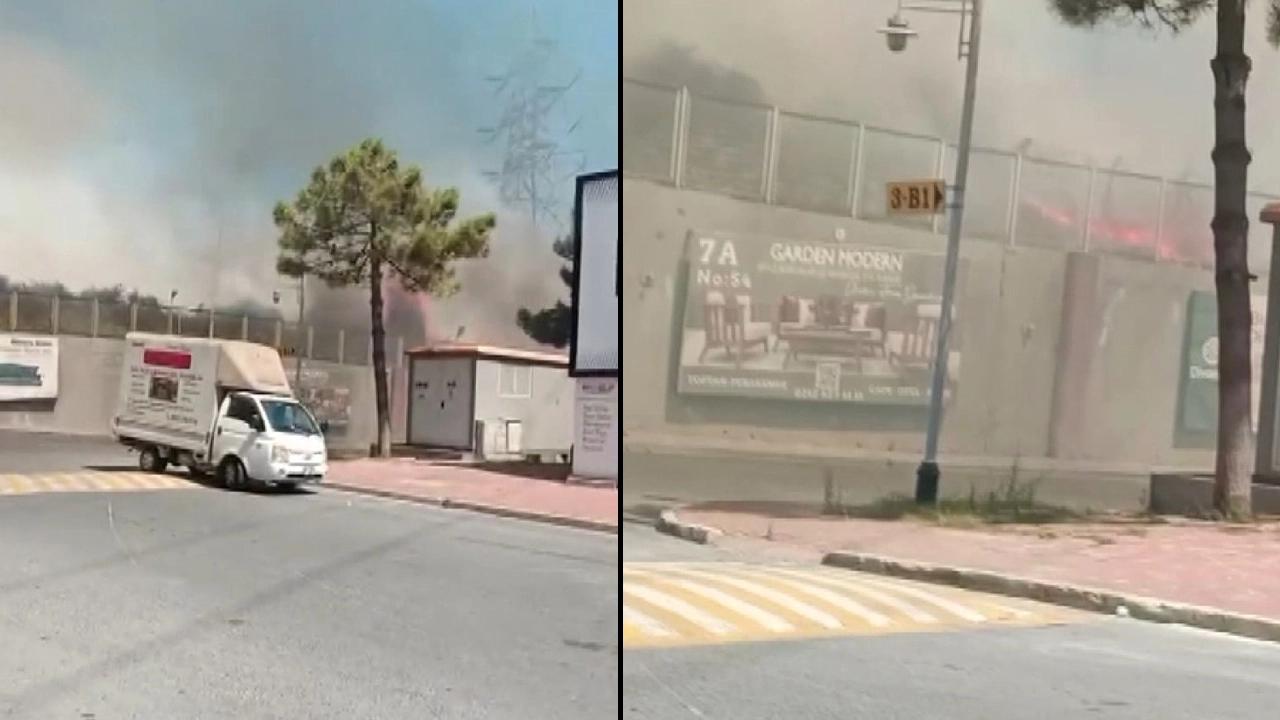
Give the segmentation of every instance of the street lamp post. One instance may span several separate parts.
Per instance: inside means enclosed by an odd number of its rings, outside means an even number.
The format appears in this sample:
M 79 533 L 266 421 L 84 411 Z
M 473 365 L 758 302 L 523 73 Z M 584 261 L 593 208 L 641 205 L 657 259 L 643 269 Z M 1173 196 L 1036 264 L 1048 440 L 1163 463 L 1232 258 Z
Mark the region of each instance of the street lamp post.
M 298 275 L 298 307 L 297 332 L 299 336 L 298 343 L 302 343 L 303 324 L 305 316 L 305 274 Z M 301 393 L 303 351 L 295 347 L 295 359 L 296 363 L 295 376 L 295 393 Z M 273 304 L 279 304 L 279 291 L 275 290 L 273 294 Z
M 955 174 L 952 189 L 942 297 L 934 357 L 924 456 L 917 470 L 915 499 L 918 504 L 936 504 L 940 474 L 937 457 L 948 365 L 948 345 L 951 328 L 964 205 L 964 196 L 969 166 L 979 52 L 982 0 L 936 0 L 928 4 L 903 6 L 899 0 L 898 12 L 880 32 L 886 35 L 891 51 L 899 52 L 905 48 L 908 39 L 915 35 L 901 16 L 903 10 L 960 14 L 959 56 L 966 60 L 964 92 Z
M 179 292 L 175 289 L 170 291 L 169 299 L 169 303 L 167 308 L 168 312 L 168 334 L 172 335 L 175 334 L 175 324 L 177 334 L 181 334 L 180 318 L 176 314 L 176 298 Z
M 306 274 L 299 275 L 299 291 L 298 323 L 297 330 L 299 337 L 298 342 L 302 343 L 307 342 L 302 339 L 304 331 L 303 324 L 305 321 L 305 280 Z M 303 352 L 296 352 L 296 362 L 295 393 L 301 398 L 302 390 Z

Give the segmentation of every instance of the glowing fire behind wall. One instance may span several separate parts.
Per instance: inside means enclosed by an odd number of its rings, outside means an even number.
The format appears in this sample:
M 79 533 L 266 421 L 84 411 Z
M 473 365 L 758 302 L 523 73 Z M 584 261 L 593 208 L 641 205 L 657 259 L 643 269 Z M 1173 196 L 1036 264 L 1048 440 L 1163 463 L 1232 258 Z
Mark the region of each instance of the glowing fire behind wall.
M 1206 218 L 1187 218 L 1186 222 L 1165 225 L 1157 238 L 1157 230 L 1151 223 L 1138 223 L 1095 216 L 1088 222 L 1088 235 L 1091 245 L 1170 261 L 1203 264 L 1213 262 L 1212 235 Z M 1066 209 L 1033 199 L 1023 198 L 1021 202 L 1024 214 L 1028 212 L 1039 222 L 1056 228 L 1055 236 L 1067 236 L 1074 232 L 1083 235 L 1083 213 L 1072 209 Z M 1018 233 L 1035 232 L 1034 227 L 1022 227 Z M 1188 216 L 1195 213 L 1181 213 Z

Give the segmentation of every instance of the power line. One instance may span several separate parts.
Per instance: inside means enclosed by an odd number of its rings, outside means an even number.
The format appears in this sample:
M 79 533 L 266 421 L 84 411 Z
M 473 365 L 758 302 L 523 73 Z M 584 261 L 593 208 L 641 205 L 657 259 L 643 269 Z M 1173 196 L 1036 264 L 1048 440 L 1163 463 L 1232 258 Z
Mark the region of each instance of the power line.
M 575 67 L 568 82 L 554 83 L 547 80 L 553 71 L 552 64 L 559 56 L 556 42 L 538 32 L 535 9 L 531 42 L 502 73 L 484 77 L 504 105 L 495 123 L 477 130 L 489 144 L 502 145 L 503 153 L 501 168 L 484 171 L 484 176 L 496 184 L 502 201 L 527 206 L 533 223 L 548 219 L 562 226 L 564 193 L 570 179 L 585 169 L 585 154 L 580 150 L 565 145 L 564 140 L 574 134 L 582 118 L 562 119 L 564 100 L 581 77 L 581 70 Z

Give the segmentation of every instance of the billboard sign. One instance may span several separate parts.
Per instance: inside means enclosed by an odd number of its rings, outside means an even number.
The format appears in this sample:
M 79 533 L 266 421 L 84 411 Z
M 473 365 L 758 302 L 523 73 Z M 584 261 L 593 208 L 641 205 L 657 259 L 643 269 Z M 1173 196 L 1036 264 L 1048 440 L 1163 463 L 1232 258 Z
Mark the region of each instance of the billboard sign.
M 614 170 L 577 177 L 574 225 L 574 282 L 572 302 L 572 327 L 570 347 L 570 376 L 617 376 L 620 367 L 618 315 L 621 272 L 618 204 L 619 200 L 619 174 Z
M 618 380 L 614 378 L 581 378 L 577 381 L 575 408 L 575 441 L 573 447 L 573 474 L 585 478 L 618 478 L 618 439 L 619 433 L 618 404 Z
M 57 337 L 0 334 L 0 402 L 43 400 L 55 400 L 58 395 L 58 355 L 59 345 Z
M 301 387 L 296 385 L 296 373 L 289 373 L 289 379 L 296 398 L 314 415 L 317 421 L 329 423 L 329 435 L 345 435 L 350 425 L 351 407 L 351 388 L 349 382 L 345 382 L 329 370 L 303 366 Z
M 925 405 L 929 398 L 930 374 L 939 323 L 944 262 L 943 254 L 851 244 L 690 233 L 687 248 L 687 287 L 677 391 L 689 395 L 720 395 L 807 401 L 907 405 Z M 959 368 L 960 324 L 953 315 L 947 396 L 953 394 Z M 966 265 L 961 262 L 959 279 L 962 284 Z
M 1216 297 L 1214 291 L 1193 291 L 1188 299 L 1186 333 L 1182 365 L 1178 430 L 1193 437 L 1216 434 L 1218 410 L 1218 338 Z M 1256 433 L 1261 395 L 1261 364 L 1264 341 L 1267 300 L 1265 295 L 1255 295 L 1251 298 L 1252 320 L 1251 426 Z

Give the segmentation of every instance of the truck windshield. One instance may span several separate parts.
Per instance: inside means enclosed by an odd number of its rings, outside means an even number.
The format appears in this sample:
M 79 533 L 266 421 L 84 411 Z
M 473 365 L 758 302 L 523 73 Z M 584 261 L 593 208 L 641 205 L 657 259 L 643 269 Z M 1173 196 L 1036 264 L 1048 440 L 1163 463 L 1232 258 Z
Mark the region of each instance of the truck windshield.
M 303 406 L 295 402 L 263 399 L 261 402 L 266 416 L 271 428 L 276 431 L 307 435 L 319 435 L 320 431 L 310 414 Z

